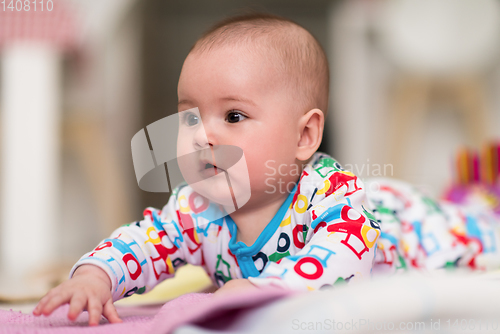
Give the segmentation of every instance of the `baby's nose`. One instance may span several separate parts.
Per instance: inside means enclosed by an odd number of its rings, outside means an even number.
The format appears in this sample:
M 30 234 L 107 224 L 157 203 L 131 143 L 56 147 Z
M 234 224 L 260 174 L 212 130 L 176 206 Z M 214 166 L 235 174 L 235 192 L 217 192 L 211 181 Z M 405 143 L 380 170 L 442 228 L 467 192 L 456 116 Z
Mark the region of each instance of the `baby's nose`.
M 194 144 L 195 148 L 200 149 L 202 149 L 208 147 L 208 141 L 206 137 L 202 131 L 198 131 L 194 138 Z
M 207 130 L 206 126 L 200 126 L 198 130 L 196 132 L 194 136 L 194 143 L 195 148 L 199 149 L 203 149 L 216 144 L 215 139 L 215 137 L 212 131 L 208 130 Z

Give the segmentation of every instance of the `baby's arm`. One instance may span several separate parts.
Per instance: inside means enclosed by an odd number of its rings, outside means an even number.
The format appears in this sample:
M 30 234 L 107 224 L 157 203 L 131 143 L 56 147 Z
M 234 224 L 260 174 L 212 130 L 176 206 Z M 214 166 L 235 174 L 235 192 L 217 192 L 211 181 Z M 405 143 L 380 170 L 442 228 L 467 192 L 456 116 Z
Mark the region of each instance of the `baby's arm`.
M 145 293 L 166 278 L 173 277 L 176 269 L 188 262 L 196 265 L 200 264 L 201 250 L 185 258 L 186 246 L 184 235 L 184 230 L 179 223 L 177 212 L 178 201 L 176 196 L 172 195 L 168 203 L 161 211 L 151 208 L 146 209 L 144 213 L 144 220 L 121 227 L 114 232 L 111 238 L 105 240 L 91 252 L 83 256 L 75 266 L 70 280 L 51 290 L 40 302 L 34 311 L 34 315 L 48 315 L 63 304 L 70 303 L 70 311 L 67 316 L 73 320 L 85 307 L 89 312 L 89 324 L 97 324 L 102 313 L 111 323 L 119 320 L 112 302 L 135 293 Z
M 84 309 L 88 310 L 89 316 L 89 325 L 98 325 L 102 313 L 111 323 L 117 323 L 121 322 L 113 303 L 111 292 L 111 282 L 106 272 L 98 267 L 91 265 L 81 265 L 75 272 L 71 279 L 54 288 L 42 298 L 32 313 L 36 316 L 48 315 L 61 305 L 68 303 L 70 304 L 68 315 L 69 320 L 75 320 Z

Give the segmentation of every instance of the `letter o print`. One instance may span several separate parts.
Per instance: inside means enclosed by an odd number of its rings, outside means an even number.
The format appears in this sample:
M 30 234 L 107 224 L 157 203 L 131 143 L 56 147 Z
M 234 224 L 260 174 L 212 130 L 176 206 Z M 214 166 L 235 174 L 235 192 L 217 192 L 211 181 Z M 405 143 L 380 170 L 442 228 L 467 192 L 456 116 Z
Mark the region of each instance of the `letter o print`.
M 312 279 L 317 279 L 322 276 L 323 272 L 323 268 L 320 262 L 316 258 L 310 257 L 303 257 L 298 261 L 294 267 L 295 272 L 299 275 L 307 279 L 314 280 Z M 311 274 L 307 273 L 302 270 L 302 265 L 309 263 L 315 266 L 316 270 L 315 272 Z
M 130 253 L 128 253 L 124 255 L 122 259 L 127 267 L 127 269 L 129 273 L 132 280 L 136 280 L 140 275 L 142 271 L 141 267 L 139 263 L 135 257 Z M 128 264 L 131 260 L 132 261 L 135 263 L 136 267 L 134 271 L 135 272 L 131 272 L 131 269 Z
M 359 223 L 363 224 L 365 221 L 365 217 L 358 212 L 352 208 L 346 205 L 347 206 L 342 207 L 341 214 L 341 218 L 346 222 L 352 222 Z
M 156 245 L 157 244 L 161 243 L 161 239 L 158 234 L 154 226 L 150 226 L 147 230 L 146 233 L 149 239 L 147 240 Z M 151 235 L 152 233 L 153 237 Z
M 361 234 L 363 239 L 365 243 L 368 248 L 372 248 L 376 242 L 378 238 L 380 233 L 379 230 L 363 225 L 361 230 Z
M 318 190 L 316 193 L 317 195 L 321 195 L 326 193 L 330 187 L 331 185 L 330 181 L 328 179 L 324 181 L 324 186 L 323 188 Z
M 302 194 L 299 194 L 297 198 L 297 200 L 295 204 L 295 211 L 298 213 L 303 213 L 307 210 L 308 204 L 308 200 L 306 196 Z M 303 206 L 301 207 L 299 207 L 299 203 L 303 202 Z
M 192 211 L 196 214 L 197 214 L 206 210 L 209 206 L 209 200 L 204 197 L 200 195 L 195 192 L 193 192 L 189 197 L 189 206 Z M 201 204 L 197 207 L 195 202 L 200 201 L 201 199 Z
M 252 259 L 256 268 L 259 272 L 262 272 L 266 265 L 268 261 L 268 258 L 266 254 L 262 252 L 260 252 L 253 256 L 252 255 Z M 258 268 L 257 267 L 258 262 L 256 263 L 259 259 L 262 261 L 262 265 L 260 269 Z M 259 266 L 260 268 L 260 265 Z
M 289 249 L 290 245 L 290 239 L 288 235 L 286 233 L 282 232 L 278 240 L 277 249 L 278 252 L 283 253 L 287 251 Z M 284 245 L 281 245 L 283 239 L 284 243 Z
M 303 237 L 303 233 L 304 225 L 299 225 L 296 225 L 292 232 L 294 244 L 296 247 L 302 249 L 305 245 L 305 243 L 304 242 L 299 240 L 298 235 L 300 233 L 301 233 Z

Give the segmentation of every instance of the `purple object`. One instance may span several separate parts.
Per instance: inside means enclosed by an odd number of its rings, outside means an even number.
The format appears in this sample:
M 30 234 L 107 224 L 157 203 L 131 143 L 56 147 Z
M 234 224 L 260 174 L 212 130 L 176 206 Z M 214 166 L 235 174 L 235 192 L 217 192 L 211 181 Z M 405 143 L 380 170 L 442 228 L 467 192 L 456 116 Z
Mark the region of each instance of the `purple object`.
M 182 296 L 169 302 L 162 306 L 140 307 L 121 307 L 117 308 L 123 323 L 115 324 L 110 324 L 103 318 L 100 325 L 91 327 L 87 325 L 88 317 L 86 312 L 80 315 L 74 323 L 67 319 L 68 306 L 61 307 L 48 317 L 36 317 L 32 315 L 18 312 L 0 310 L 0 333 L 9 333 L 36 334 L 55 333 L 68 334 L 75 333 L 94 334 L 98 333 L 115 334 L 156 333 L 170 333 L 180 326 L 186 324 L 195 324 L 204 328 L 217 330 L 234 329 L 235 320 L 244 315 L 246 311 L 253 309 L 271 302 L 295 294 L 291 291 L 275 288 L 262 288 L 264 289 L 237 292 L 223 295 L 218 295 L 199 293 L 193 293 Z

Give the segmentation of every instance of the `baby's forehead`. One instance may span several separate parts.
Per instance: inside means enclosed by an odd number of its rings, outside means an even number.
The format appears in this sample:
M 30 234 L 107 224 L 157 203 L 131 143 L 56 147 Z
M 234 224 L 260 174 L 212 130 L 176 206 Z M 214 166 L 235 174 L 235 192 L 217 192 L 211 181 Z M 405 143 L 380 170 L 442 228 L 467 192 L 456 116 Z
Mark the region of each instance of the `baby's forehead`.
M 275 99 L 290 95 L 291 92 L 287 83 L 291 81 L 290 76 L 286 74 L 279 58 L 279 53 L 272 49 L 256 43 L 248 42 L 231 45 L 219 45 L 208 50 L 193 50 L 189 57 L 191 58 L 185 65 L 186 69 L 181 76 L 182 85 L 180 91 L 182 96 L 198 93 L 216 100 L 245 102 L 254 105 L 262 105 L 255 100 Z M 200 85 L 200 89 L 190 90 L 186 88 L 192 85 Z M 212 83 L 207 86 L 207 82 Z
M 299 55 L 291 49 L 291 45 L 285 41 L 271 38 L 270 36 L 260 36 L 260 38 L 248 38 L 242 37 L 238 39 L 232 39 L 211 44 L 210 46 L 197 47 L 193 48 L 188 56 L 201 65 L 206 59 L 205 57 L 215 54 L 222 59 L 226 57 L 236 57 L 242 55 L 246 57 L 250 56 L 252 62 L 258 63 L 261 67 L 272 71 L 274 75 L 280 75 L 295 76 L 300 75 L 300 63 L 302 59 L 297 59 Z

